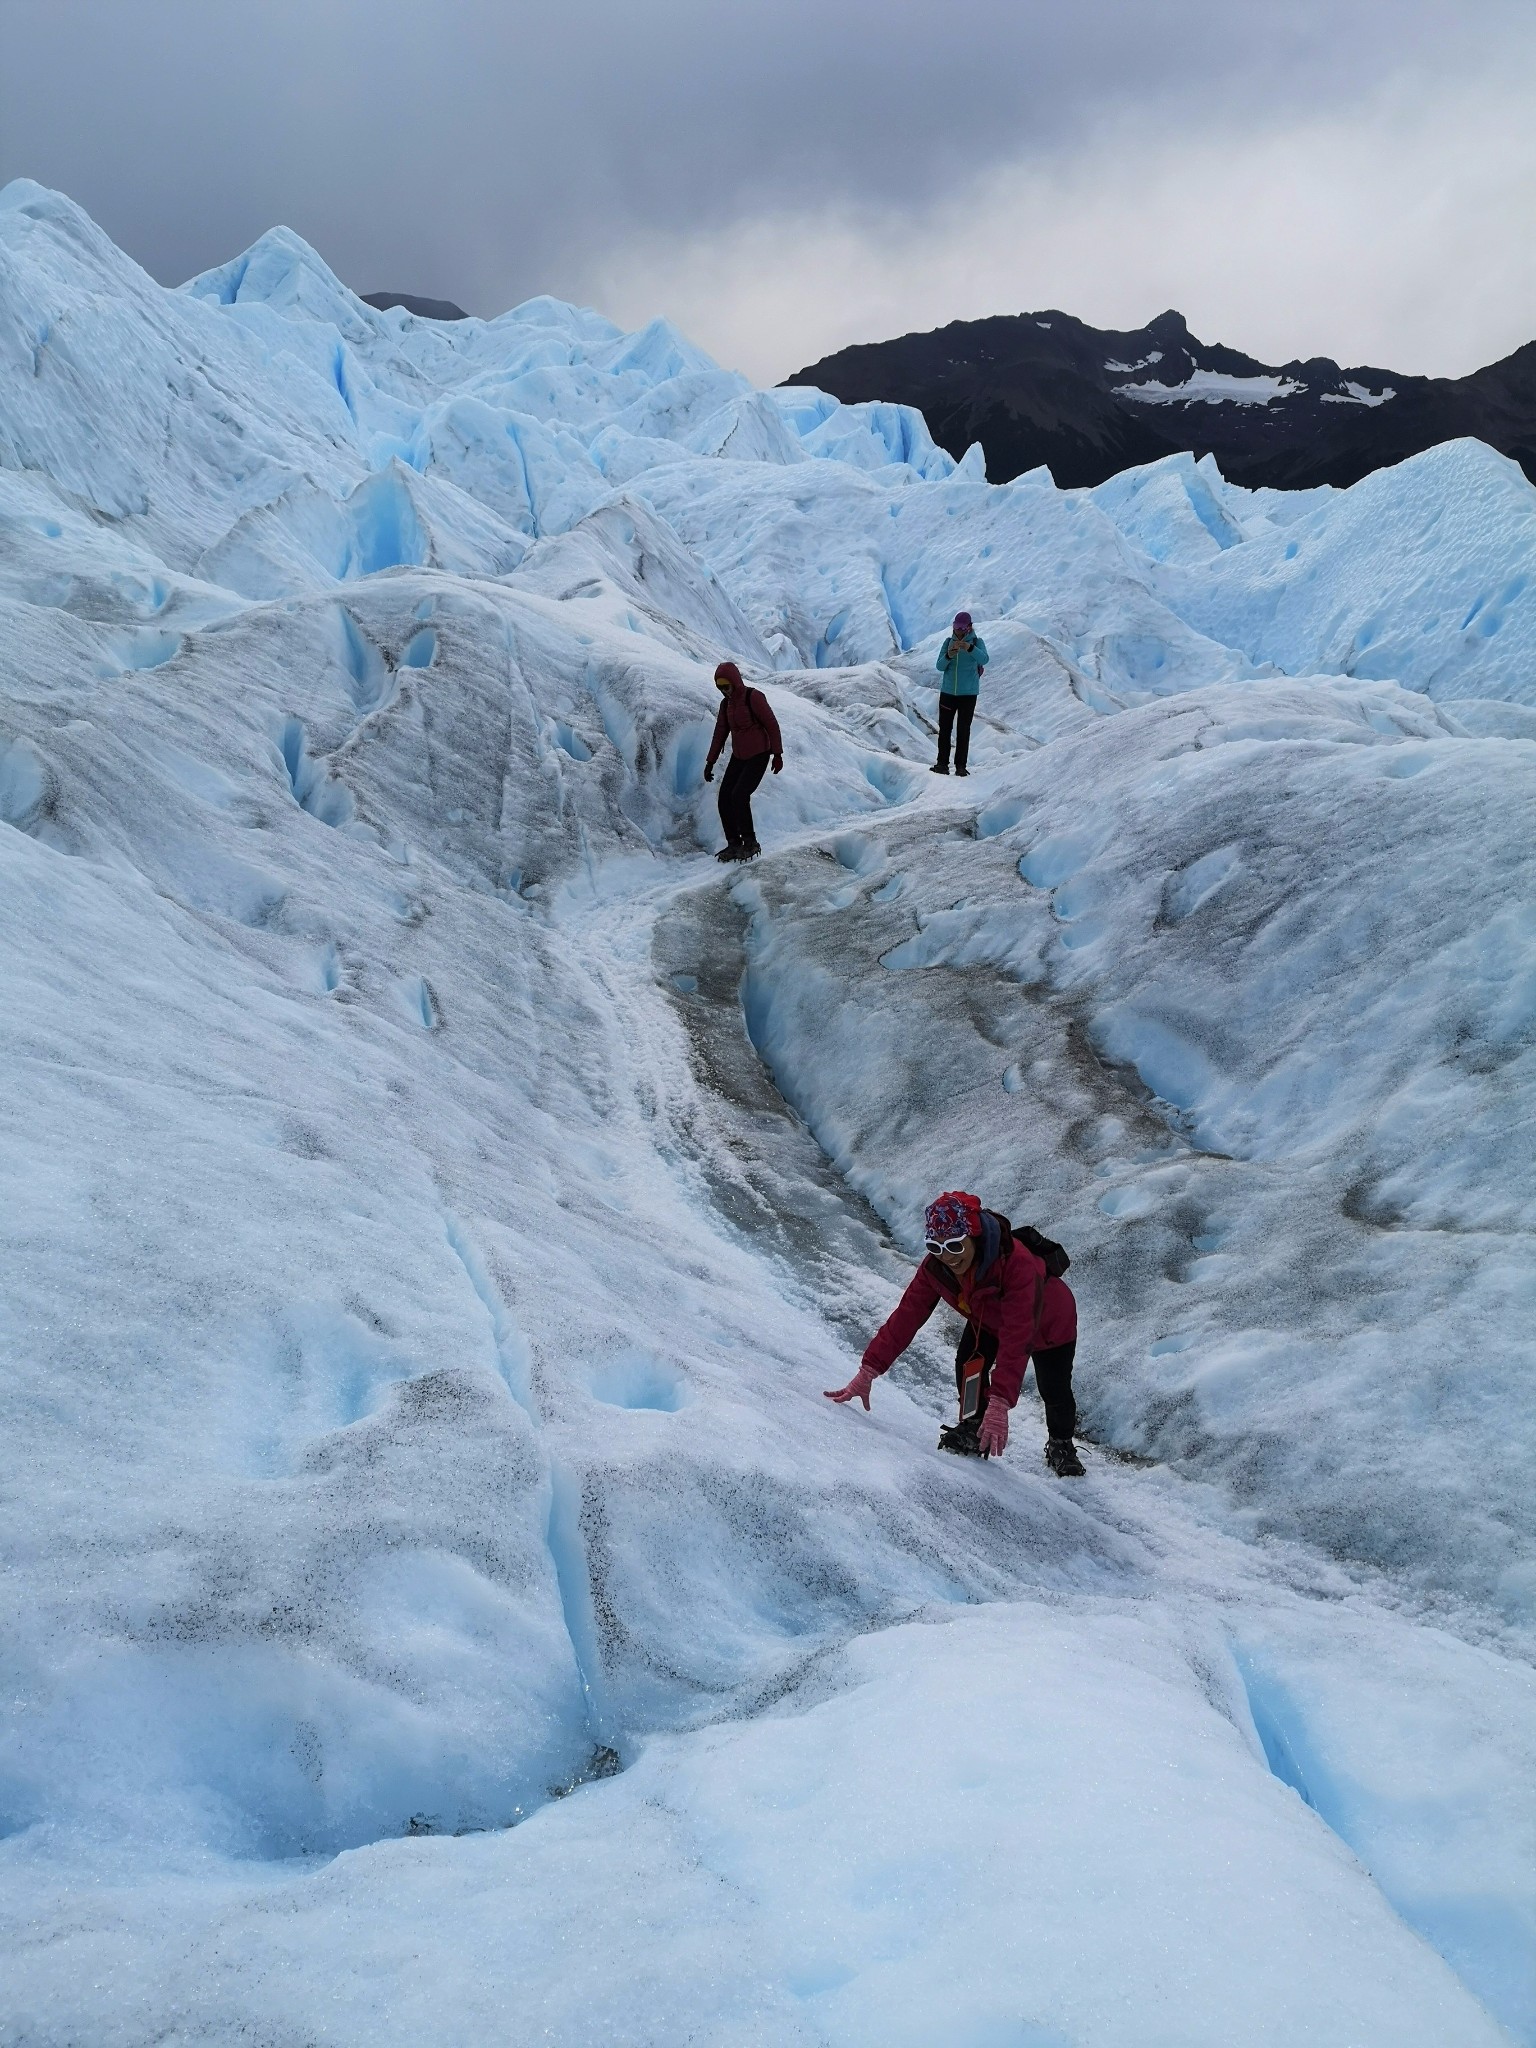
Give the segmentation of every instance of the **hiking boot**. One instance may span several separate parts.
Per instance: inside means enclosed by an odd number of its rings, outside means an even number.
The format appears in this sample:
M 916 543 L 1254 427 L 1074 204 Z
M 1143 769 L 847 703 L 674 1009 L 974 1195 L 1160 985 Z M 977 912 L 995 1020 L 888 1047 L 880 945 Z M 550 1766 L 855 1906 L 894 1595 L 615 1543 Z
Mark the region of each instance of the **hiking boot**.
M 950 771 L 947 765 L 935 763 L 930 769 L 930 772 L 939 775 L 948 775 Z
M 968 777 L 968 768 L 964 767 L 957 767 L 954 772 L 957 777 Z
M 981 1453 L 979 1443 L 979 1418 L 972 1418 L 941 1429 L 938 1440 L 938 1448 L 959 1455 L 980 1457 Z
M 742 860 L 750 860 L 760 856 L 761 848 L 758 842 L 755 839 L 742 843 L 737 852 L 737 857 Z
M 715 858 L 719 863 L 727 863 L 739 858 L 739 850 L 736 843 L 732 842 L 716 853 Z
M 1085 1469 L 1077 1455 L 1073 1441 L 1069 1438 L 1049 1438 L 1045 1448 L 1045 1459 L 1053 1472 L 1057 1477 L 1085 1476 Z

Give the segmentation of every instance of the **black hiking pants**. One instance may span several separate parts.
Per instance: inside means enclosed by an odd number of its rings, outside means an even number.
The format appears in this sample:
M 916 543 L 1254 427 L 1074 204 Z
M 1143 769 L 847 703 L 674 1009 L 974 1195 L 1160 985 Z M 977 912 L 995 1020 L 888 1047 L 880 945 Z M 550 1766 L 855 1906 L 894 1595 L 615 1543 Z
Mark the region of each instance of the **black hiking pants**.
M 939 697 L 938 767 L 948 770 L 952 729 L 955 743 L 955 766 L 958 773 L 967 769 L 970 730 L 977 702 L 975 694 L 959 695 L 943 692 Z
M 725 769 L 718 798 L 719 816 L 729 845 L 756 844 L 750 800 L 769 766 L 770 756 L 766 751 L 743 759 L 733 755 Z
M 1033 1353 L 1032 1361 L 1037 1387 L 1045 1409 L 1048 1437 L 1070 1439 L 1076 1434 L 1077 1414 L 1071 1383 L 1076 1344 L 1074 1340 L 1068 1344 Z M 967 1367 L 974 1371 L 974 1358 L 979 1354 L 986 1368 L 978 1417 L 985 1412 L 989 1371 L 996 1358 L 998 1343 L 997 1334 L 984 1328 L 977 1331 L 968 1323 L 956 1352 L 956 1389 L 962 1396 Z

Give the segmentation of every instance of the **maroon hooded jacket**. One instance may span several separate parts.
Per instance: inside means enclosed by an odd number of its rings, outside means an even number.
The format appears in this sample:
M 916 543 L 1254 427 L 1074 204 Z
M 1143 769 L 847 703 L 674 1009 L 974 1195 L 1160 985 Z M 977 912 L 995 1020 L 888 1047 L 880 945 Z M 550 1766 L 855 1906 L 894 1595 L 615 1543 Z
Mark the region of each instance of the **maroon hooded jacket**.
M 712 769 L 723 749 L 729 732 L 734 760 L 749 759 L 766 752 L 781 756 L 783 751 L 780 730 L 773 712 L 762 692 L 736 681 L 722 699 L 706 764 Z
M 1040 1348 L 1039 1323 L 1047 1276 L 1043 1262 L 1014 1238 L 1007 1219 L 983 1210 L 984 1237 L 979 1257 L 966 1274 L 957 1278 L 934 1256 L 922 1262 L 894 1311 L 869 1344 L 861 1362 L 877 1375 L 884 1373 L 909 1344 L 942 1299 L 968 1316 L 970 1322 L 997 1333 L 998 1351 L 989 1379 L 989 1391 L 1000 1396 L 1010 1408 L 1016 1403 L 1032 1350 Z M 985 1256 L 993 1235 L 987 1224 L 997 1227 L 997 1247 L 990 1259 Z

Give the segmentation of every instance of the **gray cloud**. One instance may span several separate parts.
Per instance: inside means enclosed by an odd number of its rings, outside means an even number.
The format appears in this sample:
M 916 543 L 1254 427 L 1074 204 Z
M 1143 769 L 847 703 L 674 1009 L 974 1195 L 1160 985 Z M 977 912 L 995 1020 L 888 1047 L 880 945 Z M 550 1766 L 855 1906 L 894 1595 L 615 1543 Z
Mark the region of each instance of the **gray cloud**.
M 1131 328 L 1173 303 L 1205 338 L 1236 342 L 1274 363 L 1328 351 L 1346 363 L 1428 374 L 1459 374 L 1508 352 L 1536 334 L 1536 132 L 1526 115 L 1536 99 L 1536 48 L 1498 74 L 1460 82 L 1399 80 L 1363 101 L 1254 124 L 1235 115 L 1185 132 L 1133 111 L 1110 115 L 1069 155 L 992 167 L 930 206 L 894 212 L 835 203 L 740 221 L 726 228 L 650 233 L 606 252 L 584 293 L 631 327 L 663 311 L 723 359 L 768 382 L 853 341 L 1017 309 L 1063 307 L 1105 328 Z
M 224 9 L 182 0 L 0 0 L 0 178 L 25 173 L 71 192 L 152 273 L 171 282 L 229 256 L 279 219 L 305 234 L 352 285 L 445 294 L 488 314 L 539 290 L 579 296 L 612 275 L 625 253 L 694 238 L 701 249 L 736 226 L 832 211 L 900 237 L 904 212 L 932 223 L 988 173 L 1067 171 L 1107 128 L 1130 121 L 1165 140 L 1347 112 L 1391 74 L 1457 80 L 1530 22 L 1523 0 L 1488 0 L 1453 11 L 1438 0 L 1163 0 L 949 0 L 778 0 L 776 5 L 675 0 L 648 10 L 608 0 L 536 8 L 474 0 L 276 0 Z

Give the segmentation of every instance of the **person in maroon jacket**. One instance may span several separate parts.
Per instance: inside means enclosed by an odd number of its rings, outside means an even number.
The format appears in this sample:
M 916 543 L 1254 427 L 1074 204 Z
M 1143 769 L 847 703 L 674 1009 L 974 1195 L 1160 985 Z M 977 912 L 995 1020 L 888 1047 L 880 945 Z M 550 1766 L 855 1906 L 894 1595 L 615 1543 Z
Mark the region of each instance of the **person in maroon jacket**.
M 729 735 L 732 754 L 721 783 L 718 808 L 727 843 L 717 856 L 720 861 L 749 860 L 760 852 L 753 824 L 750 800 L 771 761 L 775 775 L 783 770 L 783 749 L 779 726 L 763 692 L 746 686 L 736 663 L 726 660 L 717 665 L 714 681 L 723 696 L 704 770 L 704 781 L 712 781 L 714 768 Z
M 900 1356 L 943 1299 L 967 1318 L 956 1353 L 956 1382 L 961 1401 L 960 1421 L 940 1432 L 939 1447 L 965 1455 L 1000 1456 L 1007 1445 L 1010 1416 L 1032 1355 L 1047 1419 L 1047 1461 L 1059 1476 L 1083 1475 L 1072 1439 L 1077 1425 L 1070 1380 L 1076 1333 L 1075 1302 L 1063 1281 L 1049 1277 L 1043 1260 L 1019 1237 L 1005 1217 L 982 1208 L 977 1196 L 956 1190 L 939 1196 L 925 1212 L 927 1254 L 892 1314 L 868 1345 L 854 1380 L 825 1396 L 841 1404 L 860 1398 L 867 1411 L 872 1384 Z

